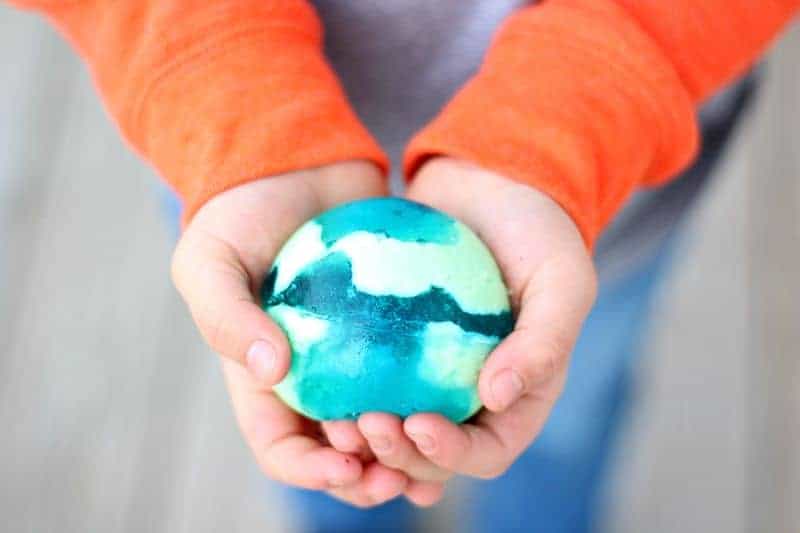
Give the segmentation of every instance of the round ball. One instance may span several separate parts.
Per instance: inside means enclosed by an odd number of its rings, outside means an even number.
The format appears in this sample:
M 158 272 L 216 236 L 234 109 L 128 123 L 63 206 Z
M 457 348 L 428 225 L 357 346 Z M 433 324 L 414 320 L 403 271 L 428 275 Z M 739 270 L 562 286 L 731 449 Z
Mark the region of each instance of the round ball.
M 292 366 L 284 380 L 273 388 L 283 401 L 301 414 L 316 420 L 356 419 L 363 412 L 388 412 L 403 417 L 420 412 L 437 412 L 459 423 L 480 409 L 477 387 L 478 374 L 488 354 L 513 328 L 507 290 L 490 251 L 467 226 L 443 213 L 423 205 L 398 198 L 376 198 L 346 204 L 325 212 L 301 226 L 283 246 L 263 286 L 263 308 L 287 334 L 292 350 Z

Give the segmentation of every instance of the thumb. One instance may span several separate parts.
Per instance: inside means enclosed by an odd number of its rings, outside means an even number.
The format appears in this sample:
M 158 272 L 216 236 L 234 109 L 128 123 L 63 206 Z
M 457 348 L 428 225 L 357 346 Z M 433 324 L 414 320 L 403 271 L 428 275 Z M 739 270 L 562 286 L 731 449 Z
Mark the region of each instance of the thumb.
M 203 337 L 214 351 L 247 367 L 258 383 L 269 386 L 279 382 L 289 369 L 291 353 L 288 343 L 282 331 L 259 306 L 251 291 L 259 285 L 254 284 L 233 246 L 221 239 L 203 232 L 190 231 L 185 232 L 174 253 L 172 263 L 172 277 L 176 287 L 188 306 L 191 314 Z
M 539 267 L 522 292 L 519 316 L 514 330 L 491 354 L 479 377 L 479 390 L 482 401 L 489 410 L 497 412 L 506 410 L 524 395 L 542 395 L 554 401 L 563 386 L 571 351 L 596 295 L 596 277 L 588 256 L 569 255 L 546 261 Z

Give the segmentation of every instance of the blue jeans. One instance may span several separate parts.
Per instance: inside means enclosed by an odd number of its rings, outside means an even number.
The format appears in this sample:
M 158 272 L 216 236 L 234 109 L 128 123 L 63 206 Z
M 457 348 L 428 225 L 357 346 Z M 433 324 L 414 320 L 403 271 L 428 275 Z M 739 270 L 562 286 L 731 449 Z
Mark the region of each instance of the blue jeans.
M 611 450 L 630 397 L 633 370 L 654 290 L 667 267 L 672 246 L 669 240 L 663 245 L 660 251 L 635 272 L 600 289 L 598 299 L 575 348 L 565 389 L 543 431 L 533 444 L 504 475 L 495 480 L 471 482 L 456 530 L 499 533 L 523 531 L 553 533 L 590 531 L 598 519 L 596 502 L 601 494 Z M 288 489 L 285 495 L 309 532 L 350 532 L 373 531 L 404 533 L 415 530 L 416 509 L 399 499 L 367 511 L 358 510 L 317 492 Z

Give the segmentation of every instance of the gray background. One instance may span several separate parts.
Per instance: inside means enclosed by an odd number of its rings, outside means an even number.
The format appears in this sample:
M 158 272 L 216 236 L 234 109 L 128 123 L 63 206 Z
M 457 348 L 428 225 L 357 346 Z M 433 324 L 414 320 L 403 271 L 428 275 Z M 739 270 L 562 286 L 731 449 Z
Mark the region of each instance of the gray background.
M 1 6 L 0 11 L 0 505 L 3 532 L 160 531 L 288 531 L 291 521 L 259 476 L 234 426 L 214 356 L 203 346 L 167 279 L 172 238 L 161 215 L 154 174 L 124 147 L 103 112 L 86 73 L 61 39 L 41 19 Z M 650 353 L 640 371 L 639 402 L 619 453 L 609 525 L 614 532 L 800 532 L 800 280 L 800 29 L 796 29 L 774 50 L 764 89 L 735 141 L 714 185 L 694 212 L 674 271 L 662 289 Z M 444 529 L 456 492 L 428 518 Z

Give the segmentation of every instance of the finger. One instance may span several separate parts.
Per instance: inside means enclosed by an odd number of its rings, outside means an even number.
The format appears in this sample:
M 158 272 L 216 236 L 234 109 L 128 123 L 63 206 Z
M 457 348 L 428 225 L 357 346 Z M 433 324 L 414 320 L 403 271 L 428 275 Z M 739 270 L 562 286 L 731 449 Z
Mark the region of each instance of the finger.
M 499 413 L 483 411 L 473 423 L 457 426 L 440 415 L 429 413 L 410 416 L 404 423 L 405 433 L 414 441 L 421 453 L 431 461 L 443 468 L 461 474 L 486 479 L 500 476 L 533 440 L 540 431 L 552 406 L 552 400 L 527 395 L 507 410 Z
M 278 481 L 300 487 L 319 490 L 349 485 L 361 478 L 362 466 L 358 458 L 351 454 L 346 454 L 322 444 L 316 436 L 316 425 L 293 412 L 267 388 L 254 381 L 246 369 L 227 359 L 222 359 L 224 372 L 235 414 L 241 430 L 259 465 L 266 475 Z
M 404 495 L 413 504 L 420 507 L 429 507 L 437 503 L 443 498 L 445 483 L 439 482 L 411 481 L 405 491 Z
M 375 458 L 366 440 L 359 429 L 355 421 L 349 420 L 339 420 L 337 421 L 328 421 L 321 424 L 324 431 L 331 445 L 338 450 L 345 453 L 351 453 L 359 456 L 362 462 L 372 462 Z
M 559 394 L 572 349 L 595 297 L 596 285 L 593 267 L 585 254 L 570 254 L 544 261 L 526 284 L 519 303 L 520 311 L 514 331 L 491 354 L 481 371 L 479 381 L 479 394 L 484 405 L 491 411 L 501 411 L 508 408 L 526 394 L 544 394 L 552 397 Z
M 222 240 L 200 231 L 190 229 L 184 234 L 173 256 L 172 271 L 174 283 L 186 302 L 201 333 L 213 350 L 226 357 L 247 366 L 256 380 L 269 385 L 279 382 L 287 372 L 290 364 L 290 350 L 285 335 L 257 304 L 251 290 L 253 283 L 233 248 Z
M 444 481 L 451 477 L 452 473 L 439 467 L 420 454 L 415 445 L 404 432 L 402 421 L 396 416 L 385 413 L 368 413 L 361 416 L 358 421 L 358 427 L 369 443 L 371 450 L 384 465 L 403 471 L 413 479 L 424 481 Z
M 382 504 L 402 494 L 408 485 L 409 481 L 406 475 L 378 463 L 373 463 L 365 468 L 362 478 L 355 483 L 345 487 L 329 490 L 330 494 L 339 499 L 363 508 Z

